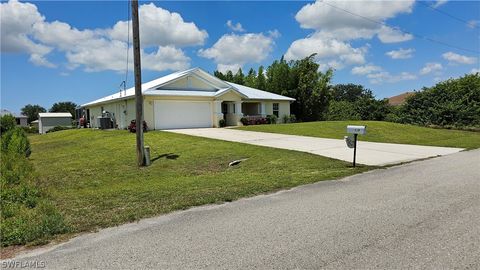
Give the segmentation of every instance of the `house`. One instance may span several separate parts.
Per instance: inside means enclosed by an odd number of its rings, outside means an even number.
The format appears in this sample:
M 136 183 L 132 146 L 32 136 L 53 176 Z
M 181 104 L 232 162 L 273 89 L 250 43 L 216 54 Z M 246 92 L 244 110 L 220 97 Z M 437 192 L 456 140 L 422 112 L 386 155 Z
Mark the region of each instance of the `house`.
M 149 128 L 157 130 L 164 129 L 214 127 L 218 127 L 221 119 L 225 119 L 226 125 L 231 126 L 241 125 L 240 118 L 245 117 L 264 117 L 268 115 L 275 115 L 279 117 L 290 114 L 290 104 L 295 99 L 268 92 L 224 81 L 199 68 L 195 68 L 184 71 L 176 72 L 142 84 L 144 118 Z M 135 119 L 135 88 L 130 88 L 91 102 L 81 105 L 91 127 L 99 127 L 99 117 L 110 115 L 115 127 L 121 129 L 127 128 L 130 121 Z
M 72 127 L 72 117 L 71 113 L 67 112 L 57 112 L 55 113 L 39 113 L 38 125 L 39 131 L 40 134 L 44 134 L 51 129 L 57 126 L 70 127 Z
M 21 115 L 15 114 L 5 109 L 2 109 L 0 112 L 0 116 L 2 116 L 8 114 L 9 114 L 15 117 L 16 121 L 16 123 L 18 126 L 22 126 L 24 127 L 28 126 L 28 117 L 24 115 Z
M 415 94 L 415 92 L 407 92 L 388 98 L 388 104 L 392 106 L 398 106 L 404 104 L 406 99 L 411 96 Z

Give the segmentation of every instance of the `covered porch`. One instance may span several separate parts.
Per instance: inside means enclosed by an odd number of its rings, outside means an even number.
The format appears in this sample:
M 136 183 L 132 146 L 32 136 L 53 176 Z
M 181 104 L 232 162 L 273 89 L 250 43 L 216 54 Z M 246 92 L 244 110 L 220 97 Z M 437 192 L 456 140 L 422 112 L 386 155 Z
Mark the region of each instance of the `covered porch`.
M 221 107 L 221 113 L 217 114 L 219 119 L 224 119 L 227 126 L 236 126 L 241 125 L 240 119 L 244 117 L 249 120 L 254 119 L 258 119 L 266 116 L 265 110 L 266 102 L 256 101 L 231 101 L 225 100 L 223 101 L 216 101 L 217 105 Z

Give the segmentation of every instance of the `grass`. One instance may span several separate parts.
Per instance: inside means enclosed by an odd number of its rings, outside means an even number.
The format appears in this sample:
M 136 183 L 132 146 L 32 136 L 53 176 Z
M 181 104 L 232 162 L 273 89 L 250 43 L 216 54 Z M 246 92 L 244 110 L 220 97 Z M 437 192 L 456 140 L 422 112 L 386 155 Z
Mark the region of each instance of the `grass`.
M 449 147 L 456 147 L 470 149 L 480 148 L 480 132 L 464 131 L 442 129 L 438 129 L 393 123 L 389 122 L 371 121 L 322 121 L 318 122 L 313 122 L 286 124 L 270 125 L 260 125 L 240 127 L 239 129 L 253 131 L 277 133 L 318 137 L 327 138 L 342 139 L 346 132 L 346 126 L 350 124 L 353 125 L 367 125 L 367 135 L 360 135 L 359 140 L 375 142 L 382 142 L 421 145 Z
M 239 198 L 265 193 L 323 180 L 342 177 L 366 171 L 372 168 L 365 166 L 351 168 L 349 163 L 305 153 L 201 138 L 165 132 L 149 132 L 145 134 L 145 141 L 151 148 L 153 162 L 150 167 L 136 168 L 135 143 L 135 135 L 124 131 L 103 131 L 86 129 L 61 131 L 40 136 L 31 136 L 32 154 L 30 158 L 36 168 L 40 187 L 61 213 L 72 232 L 89 231 L 194 206 L 235 200 Z M 228 167 L 229 162 L 244 158 L 249 159 L 234 167 Z

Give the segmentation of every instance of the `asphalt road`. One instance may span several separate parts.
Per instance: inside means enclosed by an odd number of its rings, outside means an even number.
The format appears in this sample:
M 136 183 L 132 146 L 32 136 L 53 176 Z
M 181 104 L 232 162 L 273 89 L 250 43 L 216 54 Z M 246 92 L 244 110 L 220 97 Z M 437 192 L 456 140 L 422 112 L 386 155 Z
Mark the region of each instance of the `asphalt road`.
M 160 268 L 165 269 L 196 269 L 200 268 L 221 269 L 317 269 L 321 268 L 344 269 L 381 269 L 418 268 L 443 269 L 447 268 L 480 269 L 480 150 L 464 152 L 375 171 L 335 181 L 325 181 L 274 194 L 255 197 L 221 205 L 202 207 L 144 220 L 139 222 L 84 235 L 56 247 L 37 251 L 14 259 L 18 261 L 44 261 L 47 268 L 108 269 Z

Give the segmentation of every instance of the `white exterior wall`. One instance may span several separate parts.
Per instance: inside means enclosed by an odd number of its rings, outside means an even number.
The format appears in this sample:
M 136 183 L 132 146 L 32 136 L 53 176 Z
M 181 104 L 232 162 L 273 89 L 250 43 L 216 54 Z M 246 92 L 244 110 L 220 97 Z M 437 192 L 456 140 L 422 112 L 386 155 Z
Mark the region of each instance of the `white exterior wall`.
M 230 123 L 237 123 L 237 125 L 241 125 L 240 120 L 243 116 L 241 109 L 242 98 L 237 93 L 230 92 L 215 99 L 206 97 L 171 97 L 149 96 L 144 96 L 144 118 L 150 130 L 154 129 L 155 125 L 155 115 L 154 106 L 155 100 L 190 101 L 209 101 L 211 106 L 212 116 L 212 127 L 218 127 L 220 119 L 223 119 L 223 115 L 221 112 L 221 102 L 226 101 L 230 101 L 229 106 L 237 106 L 234 114 L 227 114 L 227 121 Z M 90 110 L 90 119 L 91 127 L 98 128 L 97 117 L 102 115 L 102 109 L 114 114 L 115 118 L 115 123 L 119 129 L 126 129 L 131 121 L 135 119 L 135 100 L 133 99 L 114 101 L 110 103 L 99 105 L 89 106 L 85 107 Z M 255 100 L 255 102 L 260 102 L 263 106 L 265 115 L 269 115 L 273 114 L 273 103 L 279 103 L 279 123 L 280 123 L 284 115 L 290 115 L 290 102 L 288 101 Z M 233 108 L 229 108 L 229 111 L 233 111 Z
M 39 120 L 39 132 L 40 134 L 44 134 L 51 129 L 57 126 L 71 127 L 72 125 L 72 121 L 71 117 L 40 117 Z

